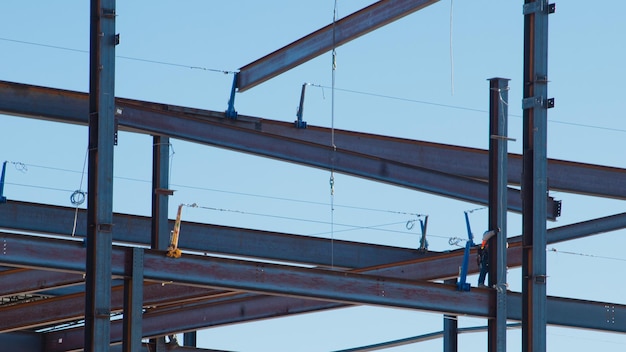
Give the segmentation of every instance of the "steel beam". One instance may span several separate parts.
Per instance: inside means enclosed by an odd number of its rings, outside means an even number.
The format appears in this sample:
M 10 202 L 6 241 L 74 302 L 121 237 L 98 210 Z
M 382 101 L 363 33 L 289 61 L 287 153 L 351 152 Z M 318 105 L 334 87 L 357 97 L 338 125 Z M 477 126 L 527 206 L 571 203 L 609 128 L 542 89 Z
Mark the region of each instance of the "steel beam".
M 170 142 L 168 137 L 158 136 L 153 136 L 153 156 L 152 179 L 152 205 L 151 228 L 151 248 L 155 249 L 166 250 L 169 244 L 168 207 L 168 197 L 173 192 L 169 190 L 169 172 Z
M 374 180 L 481 204 L 486 204 L 487 192 L 486 182 L 452 175 L 424 168 L 411 166 L 404 163 L 374 157 L 341 149 L 334 150 L 328 146 L 302 142 L 292 138 L 275 136 L 248 129 L 238 129 L 218 121 L 189 118 L 185 113 L 177 116 L 185 121 L 177 121 L 173 118 L 174 112 L 148 111 L 127 106 L 120 115 L 120 119 L 127 128 L 138 130 L 149 128 L 146 132 L 154 134 L 167 134 L 174 137 L 255 154 L 310 166 L 327 169 L 333 167 L 336 171 Z M 510 210 L 521 211 L 521 202 L 518 189 L 509 189 Z M 556 202 L 548 196 L 548 206 L 546 207 L 548 218 L 553 219 L 559 215 L 556 209 Z M 146 117 L 149 116 L 150 127 L 146 126 Z
M 238 90 L 242 92 L 272 78 L 320 55 L 363 35 L 432 4 L 440 0 L 381 0 L 348 16 L 343 18 L 320 29 L 239 69 Z
M 179 306 L 174 306 L 169 309 L 150 311 L 144 315 L 144 337 L 165 335 L 179 331 L 193 330 L 264 319 L 322 310 L 344 308 L 345 304 L 302 299 L 298 298 L 244 294 L 218 304 L 211 302 L 200 302 Z M 617 322 L 626 320 L 626 305 L 618 305 L 599 302 L 553 297 L 548 297 L 549 324 L 559 326 L 625 333 L 626 326 Z M 44 334 L 46 352 L 58 352 L 81 348 L 83 340 L 82 327 L 58 331 L 54 331 Z M 507 296 L 508 316 L 510 320 L 521 321 L 522 300 L 520 293 L 511 293 Z M 112 322 L 112 342 L 121 341 L 121 322 Z M 60 347 L 56 342 L 60 339 L 64 342 Z M 484 290 L 480 290 L 483 295 L 488 293 Z
M 488 321 L 488 351 L 493 352 L 506 352 L 507 312 L 507 237 L 507 211 L 500 205 L 507 204 L 507 196 L 506 189 L 507 185 L 508 123 L 508 79 L 502 78 L 491 78 L 489 82 L 489 109 L 490 113 L 489 136 L 489 183 L 490 187 L 489 198 L 489 229 L 498 231 L 496 235 L 489 240 L 489 286 L 496 288 L 496 318 Z
M 329 262 L 316 260 L 328 247 L 328 240 L 303 236 L 298 236 L 192 223 L 183 223 L 186 235 L 181 241 L 187 241 L 182 248 L 218 253 L 305 263 L 327 266 Z M 341 255 L 335 257 L 336 266 L 348 268 L 369 268 L 373 274 L 394 277 L 407 277 L 424 280 L 429 280 L 455 277 L 458 273 L 458 268 L 462 255 L 462 251 L 454 251 L 440 254 L 418 255 L 417 250 L 341 241 L 335 241 L 335 246 L 341 246 Z M 32 225 L 38 231 L 44 231 L 46 224 L 52 228 L 62 219 L 67 218 L 70 227 L 74 209 L 9 201 L 4 207 L 9 211 L 0 213 L 0 226 L 25 231 L 33 230 L 28 226 Z M 551 244 L 626 228 L 626 213 L 614 215 L 549 229 L 547 233 L 547 241 Z M 144 245 L 149 243 L 149 219 L 145 218 L 120 214 L 114 216 L 114 235 L 116 239 L 123 239 Z M 521 266 L 521 236 L 509 237 L 508 267 Z M 31 285 L 24 288 L 25 292 L 39 289 L 40 285 L 34 280 Z M 472 260 L 468 271 L 476 273 L 476 265 Z M 205 242 L 207 231 L 212 234 L 213 241 Z M 58 275 L 68 274 L 50 273 L 49 281 Z M 30 218 L 28 225 L 24 226 L 23 218 Z M 276 251 L 270 252 L 266 249 L 271 247 Z
M 398 266 L 398 270 L 391 270 L 388 268 L 371 268 L 368 272 L 379 275 L 387 275 L 424 280 L 456 275 L 458 272 L 458 267 L 462 253 L 457 253 L 453 252 L 449 253 L 439 254 L 430 261 L 415 262 L 404 263 Z M 567 240 L 569 239 L 566 235 L 571 234 L 573 238 L 577 238 L 585 233 L 587 234 L 604 232 L 626 227 L 626 214 L 619 214 L 609 217 L 566 226 L 548 230 L 550 243 Z M 519 236 L 510 238 L 509 261 L 509 267 L 519 266 L 521 262 L 521 242 Z M 59 256 L 69 255 L 71 259 L 74 255 L 67 249 L 62 249 L 57 252 Z M 66 304 L 54 304 L 60 309 L 67 312 L 71 310 Z M 9 322 L 13 319 L 5 317 L 0 320 Z M 288 311 L 297 311 L 296 307 L 291 306 Z M 50 272 L 52 278 L 60 273 Z M 470 272 L 476 272 L 475 266 L 470 268 Z M 46 304 L 53 301 L 49 300 L 40 304 Z M 163 293 L 163 297 L 169 297 L 167 293 Z M 50 314 L 50 318 L 56 315 Z M 33 247 L 38 246 L 33 243 Z M 76 259 L 80 262 L 80 257 Z M 75 314 L 80 315 L 80 311 Z M 44 309 L 43 306 L 38 310 Z
M 546 323 L 547 319 L 546 298 L 547 273 L 546 264 L 546 207 L 545 196 L 548 190 L 547 182 L 547 110 L 554 102 L 548 98 L 548 19 L 550 8 L 547 0 L 524 0 L 524 59 L 523 82 L 523 176 L 522 182 L 523 206 L 522 224 L 523 238 L 522 289 L 523 298 L 522 331 L 522 350 L 530 352 L 546 352 Z
M 0 346 L 10 347 L 12 349 L 16 349 L 13 347 L 19 346 L 19 352 L 42 352 L 42 348 L 44 339 L 42 333 L 28 332 L 15 332 L 8 334 L 0 334 Z
M 24 303 L 23 304 L 0 307 L 0 333 L 4 333 L 21 330 L 39 328 L 81 320 L 84 315 L 84 306 L 85 296 L 84 292 L 72 294 Z M 229 292 L 218 290 L 169 284 L 165 285 L 152 283 L 145 286 L 142 299 L 146 306 L 151 308 L 177 304 L 188 304 L 192 302 L 202 300 L 206 302 L 222 297 L 231 295 Z M 122 312 L 124 304 L 124 286 L 113 286 L 111 293 L 111 310 L 115 313 Z M 122 331 L 120 330 L 120 340 Z
M 443 352 L 458 352 L 458 335 L 459 331 L 458 326 L 458 316 L 452 315 L 443 315 L 443 329 L 442 333 L 443 341 Z M 443 282 L 447 284 L 457 286 L 457 279 L 455 278 L 453 279 L 448 279 Z
M 146 250 L 144 257 L 144 280 L 160 282 L 170 282 L 187 285 L 281 295 L 297 296 L 317 299 L 338 301 L 346 303 L 391 306 L 482 316 L 488 316 L 490 312 L 485 296 L 471 292 L 459 296 L 450 286 L 426 282 L 419 282 L 346 272 L 318 269 L 286 266 L 282 265 L 186 254 L 177 259 L 166 258 L 162 251 Z M 0 234 L 7 253 L 0 258 L 1 264 L 51 270 L 62 270 L 83 273 L 86 252 L 82 245 L 73 241 L 6 234 Z M 114 247 L 112 251 L 112 274 L 119 277 L 128 276 L 124 264 L 133 248 Z
M 115 130 L 115 96 L 114 92 L 116 35 L 115 30 L 115 0 L 91 0 L 90 13 L 89 124 L 88 152 L 89 156 L 88 171 L 87 234 L 86 247 L 87 254 L 84 258 L 86 262 L 85 352 L 104 352 L 108 350 L 110 333 L 111 268 L 113 176 L 113 150 Z
M 189 222 L 183 222 L 182 226 L 185 230 L 185 235 L 180 238 L 179 247 L 190 250 L 233 255 L 323 266 L 332 265 L 325 254 L 328 250 L 328 240 L 323 238 L 246 229 Z M 0 228 L 60 235 L 70 235 L 76 208 L 10 201 L 0 210 Z M 400 261 L 416 259 L 425 256 L 413 249 L 338 240 L 333 240 L 335 250 L 334 263 L 337 268 L 359 268 L 392 263 Z M 113 217 L 113 241 L 145 245 L 150 245 L 151 218 L 117 213 Z M 78 224 L 76 237 L 80 238 L 85 236 L 85 232 L 80 225 L 85 223 L 85 211 L 79 209 L 77 219 Z M 169 228 L 173 228 L 173 221 L 169 221 Z
M 247 129 L 240 129 L 226 124 L 205 119 L 186 118 L 183 114 L 184 123 L 179 123 L 170 118 L 171 114 L 157 111 L 147 112 L 143 110 L 126 107 L 120 117 L 126 127 L 137 129 L 144 128 L 147 115 L 162 123 L 152 125 L 150 133 L 159 134 L 167 134 L 173 137 L 199 143 L 208 143 L 222 148 L 231 149 L 323 169 L 331 169 L 335 171 L 363 178 L 470 202 L 481 204 L 487 204 L 488 188 L 487 183 L 480 181 L 414 166 L 394 161 L 382 159 L 330 146 L 298 141 L 292 138 L 265 134 Z M 521 199 L 518 190 L 510 188 L 510 210 L 521 212 Z M 549 217 L 556 218 L 557 214 L 550 212 Z M 553 204 L 554 200 L 548 197 L 548 203 Z
M 488 180 L 488 154 L 486 150 L 348 131 L 335 129 L 334 133 L 338 148 L 374 157 L 447 173 L 482 180 Z M 85 93 L 0 81 L 0 112 L 25 117 L 44 119 L 58 122 L 86 125 L 87 97 Z M 618 199 L 626 199 L 626 169 L 553 159 L 548 160 L 548 174 L 551 190 Z M 120 119 L 120 129 L 141 133 L 145 133 L 161 123 L 161 119 L 155 119 L 150 112 L 157 111 L 165 114 L 175 124 L 183 124 L 186 120 L 181 114 L 190 118 L 217 122 L 224 121 L 224 113 L 149 102 L 117 98 L 116 106 L 122 110 L 129 108 L 145 111 L 143 125 L 132 130 L 124 125 L 124 121 Z M 240 115 L 238 120 L 231 120 L 220 128 L 235 127 L 255 131 L 260 134 L 277 135 L 300 141 L 326 145 L 331 133 L 331 129 L 308 125 L 306 129 L 294 129 L 292 123 Z M 508 183 L 517 185 L 521 184 L 522 162 L 522 154 L 509 154 Z M 211 145 L 212 139 L 220 140 L 219 131 L 200 143 Z
M 123 348 L 124 352 L 131 352 L 136 351 L 141 347 L 142 339 L 143 292 L 144 287 L 143 278 L 143 249 L 135 247 L 132 252 L 130 262 L 127 266 L 126 270 L 130 273 L 130 277 L 125 278 L 123 294 L 124 295 L 123 304 Z
M 25 269 L 13 269 L 0 272 L 0 282 L 7 283 L 11 285 L 0 285 L 0 297 L 25 294 L 31 294 L 47 290 L 79 285 L 84 283 L 83 275 L 72 273 L 56 272 L 52 273 L 48 271 Z

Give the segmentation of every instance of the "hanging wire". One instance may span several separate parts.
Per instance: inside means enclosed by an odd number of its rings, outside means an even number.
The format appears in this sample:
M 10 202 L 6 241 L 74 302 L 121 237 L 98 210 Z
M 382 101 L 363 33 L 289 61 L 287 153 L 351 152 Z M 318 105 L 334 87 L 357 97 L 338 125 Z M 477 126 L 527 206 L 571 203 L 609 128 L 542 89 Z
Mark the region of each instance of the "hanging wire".
M 333 153 L 331 158 L 330 185 L 330 207 L 331 229 L 331 268 L 334 268 L 334 189 L 335 185 L 334 172 L 334 165 L 336 153 L 335 134 L 334 124 L 335 122 L 335 87 L 337 63 L 336 58 L 336 33 L 337 11 L 337 0 L 334 0 L 332 31 L 331 76 L 331 145 L 333 149 Z
M 454 67 L 453 46 L 453 0 L 450 0 L 450 28 L 449 32 L 450 32 L 449 40 L 450 46 L 449 50 L 450 54 L 451 78 L 451 95 L 454 95 Z
M 622 261 L 626 262 L 626 259 L 622 258 L 611 257 L 594 255 L 593 254 L 589 254 L 577 252 L 565 251 L 558 250 L 554 247 L 550 248 L 546 250 L 555 253 L 561 253 L 570 255 L 574 255 L 592 258 L 601 259 L 611 260 Z
M 85 201 L 86 197 L 85 192 L 82 191 L 82 187 L 85 173 L 85 169 L 87 164 L 89 150 L 87 147 L 85 154 L 83 166 L 81 176 L 79 187 L 78 189 L 74 191 L 70 197 L 70 201 L 75 207 L 75 211 L 72 231 L 71 235 L 75 237 L 75 233 L 77 224 L 77 219 L 79 207 Z
M 162 61 L 147 59 L 125 56 L 116 55 L 116 58 L 137 61 L 142 62 L 162 65 L 176 67 L 193 69 L 226 74 L 234 74 L 237 72 L 233 71 L 205 67 L 192 65 L 187 65 Z M 77 49 L 59 46 L 33 42 L 12 39 L 0 37 L 0 40 L 3 41 L 35 46 L 80 53 L 89 53 L 88 50 Z
M 10 162 L 13 166 L 14 164 L 15 169 L 20 172 L 25 173 L 28 171 L 27 165 L 21 162 Z
M 475 208 L 470 210 L 466 210 L 465 212 L 470 213 L 472 213 L 476 211 L 487 209 L 489 207 L 478 207 L 480 208 Z

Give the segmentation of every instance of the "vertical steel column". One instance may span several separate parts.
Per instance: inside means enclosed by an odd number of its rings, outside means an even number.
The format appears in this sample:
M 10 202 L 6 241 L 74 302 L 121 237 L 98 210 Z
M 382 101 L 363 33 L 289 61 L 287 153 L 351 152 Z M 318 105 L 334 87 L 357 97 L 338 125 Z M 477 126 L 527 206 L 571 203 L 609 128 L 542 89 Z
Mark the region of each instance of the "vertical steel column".
M 132 352 L 141 350 L 142 344 L 143 286 L 143 248 L 133 248 L 132 251 L 131 263 L 127 263 L 127 267 L 126 271 L 130 273 L 130 277 L 124 280 L 124 296 L 123 341 L 122 351 L 127 352 Z
M 166 250 L 169 244 L 168 213 L 168 196 L 172 194 L 169 188 L 169 162 L 170 144 L 169 137 L 159 136 L 153 136 L 153 157 L 152 180 L 152 215 L 151 222 L 152 226 L 151 241 L 151 246 L 153 249 Z
M 523 162 L 522 181 L 523 251 L 522 274 L 522 350 L 530 352 L 542 352 L 546 350 L 546 230 L 547 158 L 547 108 L 553 107 L 553 100 L 547 98 L 548 38 L 548 15 L 555 9 L 545 0 L 525 0 L 524 9 L 524 35 L 523 110 Z
M 456 316 L 444 314 L 443 329 L 443 352 L 458 352 L 458 317 Z M 451 284 L 457 287 L 457 279 L 456 278 L 452 279 L 443 280 L 445 284 Z
M 507 209 L 506 204 L 508 204 L 507 191 L 508 150 L 507 146 L 508 136 L 508 79 L 502 78 L 493 78 L 489 80 L 490 98 L 489 104 L 490 108 L 489 149 L 489 229 L 500 229 L 498 233 L 489 240 L 490 267 L 489 280 L 489 287 L 496 287 L 496 318 L 488 320 L 489 351 L 495 351 L 502 352 L 506 351 L 507 308 L 506 304 L 507 284 L 507 250 L 506 246 L 507 240 Z
M 110 338 L 111 282 L 113 164 L 114 132 L 114 105 L 115 47 L 116 43 L 115 26 L 115 0 L 91 0 L 90 13 L 90 75 L 89 98 L 89 133 L 88 146 L 89 152 L 88 185 L 87 236 L 86 240 L 87 254 L 86 262 L 85 351 L 90 352 L 99 351 L 104 352 L 109 350 Z
M 151 248 L 165 251 L 169 244 L 168 209 L 168 197 L 172 192 L 169 188 L 169 164 L 170 142 L 169 137 L 161 136 L 153 136 L 153 158 L 152 181 L 152 189 Z M 162 352 L 166 350 L 165 341 L 165 337 L 158 337 L 150 340 L 150 344 L 154 347 L 151 351 L 158 352 Z

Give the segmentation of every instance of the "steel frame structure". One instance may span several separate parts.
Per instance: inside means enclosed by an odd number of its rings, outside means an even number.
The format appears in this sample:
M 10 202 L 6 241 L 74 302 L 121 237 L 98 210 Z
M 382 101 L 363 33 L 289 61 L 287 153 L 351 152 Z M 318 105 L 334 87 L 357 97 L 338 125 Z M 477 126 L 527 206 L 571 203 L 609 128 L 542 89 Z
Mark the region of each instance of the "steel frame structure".
M 506 152 L 506 109 L 499 104 L 508 80 L 492 79 L 490 85 L 492 119 L 490 151 L 346 131 L 335 131 L 340 158 L 331 165 L 337 172 L 490 206 L 490 226 L 506 228 L 506 211 L 523 212 L 524 224 L 522 236 L 492 238 L 495 264 L 489 279 L 496 289 L 477 289 L 458 293 L 455 283 L 462 251 L 439 253 L 335 240 L 338 255 L 333 260 L 334 271 L 323 252 L 329 247 L 326 239 L 196 223 L 184 223 L 185 235 L 179 246 L 185 250 L 200 251 L 208 255 L 189 254 L 175 260 L 164 257 L 168 230 L 172 224 L 167 215 L 169 137 L 320 168 L 329 169 L 328 129 L 312 126 L 296 129 L 291 124 L 243 115 L 225 125 L 226 113 L 117 98 L 113 94 L 115 30 L 115 0 L 92 0 L 91 84 L 89 94 L 0 81 L 0 113 L 87 125 L 90 132 L 89 207 L 78 213 L 77 237 L 86 241 L 86 248 L 73 237 L 47 238 L 22 232 L 65 235 L 75 209 L 10 200 L 0 206 L 0 235 L 4 244 L 0 276 L 12 286 L 0 285 L 0 296 L 47 294 L 54 297 L 0 307 L 0 343 L 20 345 L 23 352 L 136 350 L 164 351 L 166 335 L 234 323 L 363 304 L 436 311 L 449 315 L 462 314 L 489 318 L 489 351 L 505 350 L 507 320 L 522 321 L 524 351 L 545 351 L 545 324 L 625 333 L 626 327 L 613 321 L 626 318 L 626 305 L 545 296 L 545 244 L 626 228 L 626 213 L 546 230 L 546 220 L 558 217 L 561 203 L 545 195 L 549 189 L 626 200 L 626 169 L 547 159 L 545 155 L 545 117 L 551 101 L 547 98 L 547 16 L 553 9 L 545 0 L 525 1 L 525 59 L 524 156 Z M 330 49 L 437 1 L 381 1 L 337 22 L 344 35 L 336 43 L 329 38 L 328 26 L 240 69 L 237 85 L 242 92 Z M 112 146 L 116 112 L 120 129 L 154 135 L 152 216 L 148 218 L 111 212 Z M 522 265 L 526 280 L 521 295 L 503 288 L 504 268 Z M 456 351 L 457 326 L 449 323 L 443 332 L 445 351 Z M 84 319 L 84 326 L 34 333 L 39 329 Z M 202 350 L 197 348 L 170 345 L 168 350 Z M 110 321 L 110 313 L 123 312 L 124 319 Z M 141 343 L 141 338 L 153 338 L 150 350 Z M 196 344 L 194 335 L 186 335 L 186 345 Z M 231 255 L 245 259 L 219 258 L 210 254 Z M 210 231 L 214 240 L 208 243 L 202 234 Z M 506 185 L 522 185 L 523 199 L 517 190 Z M 309 265 L 269 264 L 261 260 Z M 471 262 L 467 272 L 474 273 L 478 270 Z

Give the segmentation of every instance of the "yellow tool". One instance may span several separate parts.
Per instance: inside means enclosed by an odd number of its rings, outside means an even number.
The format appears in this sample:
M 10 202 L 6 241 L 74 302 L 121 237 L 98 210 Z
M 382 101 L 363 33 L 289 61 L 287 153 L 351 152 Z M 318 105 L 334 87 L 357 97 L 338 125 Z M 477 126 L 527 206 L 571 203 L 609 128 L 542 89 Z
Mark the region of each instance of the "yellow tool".
M 170 244 L 167 250 L 167 257 L 176 258 L 181 257 L 182 253 L 178 247 L 178 243 L 180 230 L 181 219 L 181 215 L 183 204 L 180 204 L 178 208 L 177 215 L 175 222 L 173 231 L 171 233 Z

